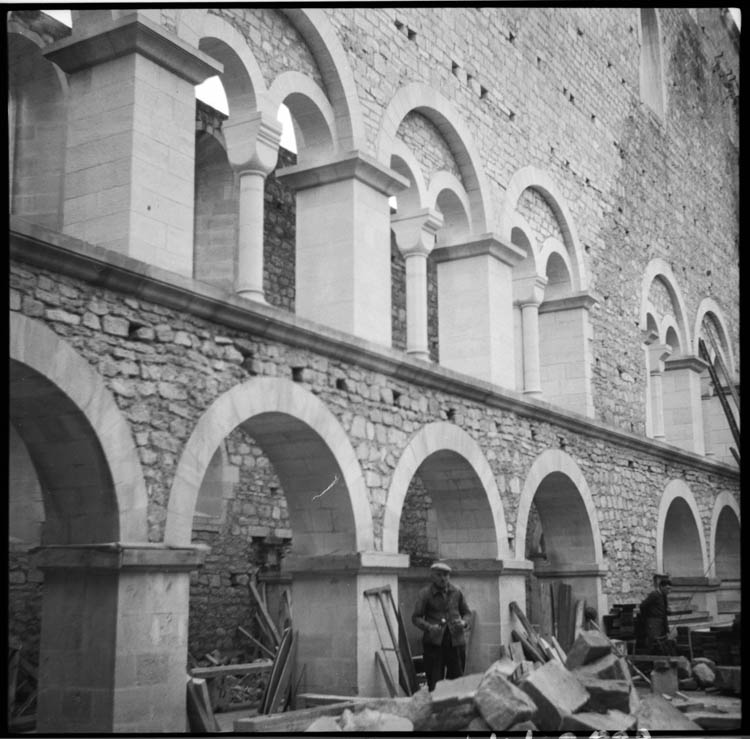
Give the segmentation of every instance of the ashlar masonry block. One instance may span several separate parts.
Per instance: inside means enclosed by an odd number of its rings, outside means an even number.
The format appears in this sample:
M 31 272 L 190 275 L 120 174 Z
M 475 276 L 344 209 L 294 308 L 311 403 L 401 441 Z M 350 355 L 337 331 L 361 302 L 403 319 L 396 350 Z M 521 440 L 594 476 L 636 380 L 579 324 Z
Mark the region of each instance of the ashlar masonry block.
M 68 37 L 48 46 L 44 54 L 70 75 L 70 89 L 63 212 L 64 232 L 162 268 L 190 276 L 193 269 L 194 85 L 221 71 L 221 66 L 160 26 L 138 10 L 113 18 L 105 14 L 90 17 Z

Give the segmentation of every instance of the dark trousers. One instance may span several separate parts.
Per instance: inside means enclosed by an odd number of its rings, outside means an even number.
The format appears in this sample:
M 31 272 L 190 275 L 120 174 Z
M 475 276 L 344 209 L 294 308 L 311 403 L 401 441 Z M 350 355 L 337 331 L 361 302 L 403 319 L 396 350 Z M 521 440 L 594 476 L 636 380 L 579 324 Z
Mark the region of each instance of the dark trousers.
M 433 691 L 436 683 L 443 679 L 453 679 L 463 676 L 466 660 L 466 645 L 452 646 L 449 630 L 446 629 L 442 644 L 439 646 L 424 644 L 423 664 L 426 676 L 429 691 Z

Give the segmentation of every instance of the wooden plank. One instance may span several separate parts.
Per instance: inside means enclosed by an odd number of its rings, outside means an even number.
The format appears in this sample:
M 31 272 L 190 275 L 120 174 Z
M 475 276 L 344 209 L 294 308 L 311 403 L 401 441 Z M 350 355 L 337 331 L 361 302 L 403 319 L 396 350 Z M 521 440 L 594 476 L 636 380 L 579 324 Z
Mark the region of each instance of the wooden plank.
M 556 637 L 554 635 L 550 637 L 552 646 L 557 653 L 560 660 L 564 663 L 566 662 L 567 656 L 565 652 L 560 645 Z
M 512 636 L 522 645 L 524 653 L 529 660 L 537 661 L 543 664 L 547 661 L 544 655 L 522 634 L 514 629 L 511 632 Z
M 538 648 L 538 640 L 536 631 L 528 619 L 525 613 L 515 601 L 510 602 L 510 610 L 517 618 L 526 632 L 528 641 L 534 646 Z
M 550 591 L 551 625 L 551 634 L 553 637 L 557 637 L 558 631 L 556 600 L 555 584 L 550 582 Z
M 472 674 L 472 670 L 470 668 L 472 639 L 476 621 L 476 611 L 470 611 L 467 621 L 468 621 L 468 633 L 466 639 L 466 657 L 465 674 Z M 416 688 L 413 692 L 416 692 Z
M 346 709 L 352 709 L 362 701 L 344 701 L 340 702 L 272 715 L 241 718 L 234 722 L 234 733 L 293 733 L 302 732 L 317 718 L 324 716 L 338 716 Z
M 259 708 L 259 713 L 266 714 L 270 712 L 270 702 L 273 697 L 280 678 L 288 657 L 292 639 L 292 634 L 291 629 L 287 628 L 284 633 L 266 685 L 261 705 Z
M 250 580 L 248 583 L 249 590 L 256 603 L 258 611 L 264 623 L 274 640 L 274 646 L 278 646 L 281 640 L 281 637 L 269 613 L 263 600 L 254 583 Z
M 260 673 L 270 671 L 274 664 L 273 660 L 268 659 L 250 663 L 219 665 L 208 667 L 197 667 L 189 669 L 191 677 L 207 679 L 229 675 L 243 675 Z
M 508 646 L 510 653 L 511 658 L 518 663 L 522 662 L 525 658 L 523 647 L 520 641 L 516 640 L 511 642 Z
M 386 686 L 389 692 L 390 697 L 398 697 L 398 690 L 385 659 L 380 651 L 376 651 L 375 656 L 376 664 L 377 664 L 386 683 Z
M 219 731 L 219 726 L 212 711 L 206 681 L 201 678 L 188 677 L 187 686 L 187 714 L 190 730 L 194 733 L 210 733 Z
M 583 630 L 584 620 L 584 610 L 585 606 L 583 600 L 576 600 L 574 608 L 573 637 L 574 641 Z
M 237 628 L 238 631 L 272 659 L 274 658 L 275 654 L 272 650 L 269 649 L 261 642 L 253 637 L 249 632 L 239 625 Z
M 297 644 L 296 633 L 290 630 L 291 637 L 290 638 L 288 652 L 272 695 L 269 702 L 267 713 L 276 713 L 282 710 L 289 697 L 289 692 L 295 665 L 295 660 Z
M 400 664 L 404 665 L 405 669 L 403 673 L 403 678 L 400 672 L 399 681 L 407 695 L 412 695 L 418 691 L 418 683 L 417 676 L 407 634 L 400 609 L 396 608 L 391 594 L 391 601 L 395 611 L 398 628 L 398 647 L 400 654 Z
M 317 706 L 323 706 L 335 703 L 360 701 L 358 702 L 366 701 L 371 699 L 367 697 L 351 696 L 333 695 L 318 693 L 306 692 L 297 694 L 296 698 L 301 708 L 307 708 Z

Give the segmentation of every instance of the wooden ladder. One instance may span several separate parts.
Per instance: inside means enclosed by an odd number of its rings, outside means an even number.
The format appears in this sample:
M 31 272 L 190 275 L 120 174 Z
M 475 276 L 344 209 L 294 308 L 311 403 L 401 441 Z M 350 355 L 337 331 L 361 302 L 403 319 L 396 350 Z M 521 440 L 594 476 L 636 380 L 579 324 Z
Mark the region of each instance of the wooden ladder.
M 391 697 L 396 697 L 399 685 L 407 697 L 413 695 L 418 689 L 418 681 L 403 621 L 393 598 L 390 585 L 365 590 L 364 595 L 367 599 L 374 620 L 380 648 L 375 654 L 375 659 L 388 687 Z M 388 652 L 395 653 L 399 668 L 399 674 L 398 685 L 394 679 L 390 666 L 386 657 Z M 379 621 L 377 604 L 380 606 L 380 612 L 388 634 L 384 639 Z M 393 621 L 395 617 L 395 627 Z

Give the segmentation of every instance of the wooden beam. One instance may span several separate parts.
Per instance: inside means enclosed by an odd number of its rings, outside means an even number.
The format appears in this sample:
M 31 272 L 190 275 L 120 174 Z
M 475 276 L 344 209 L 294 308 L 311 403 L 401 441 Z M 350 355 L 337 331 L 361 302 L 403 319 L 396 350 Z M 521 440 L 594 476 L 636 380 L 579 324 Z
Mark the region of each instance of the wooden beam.
M 274 662 L 269 659 L 250 663 L 219 665 L 208 667 L 197 667 L 189 669 L 191 676 L 197 678 L 207 679 L 229 675 L 242 675 L 262 673 L 271 670 Z

